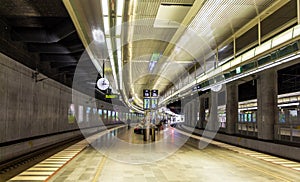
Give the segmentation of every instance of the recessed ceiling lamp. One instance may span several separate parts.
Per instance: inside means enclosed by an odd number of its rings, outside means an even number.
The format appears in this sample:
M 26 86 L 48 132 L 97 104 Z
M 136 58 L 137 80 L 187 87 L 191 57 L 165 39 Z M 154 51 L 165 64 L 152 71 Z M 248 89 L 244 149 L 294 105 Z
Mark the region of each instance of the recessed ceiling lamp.
M 95 29 L 91 31 L 93 32 L 92 33 L 94 41 L 101 42 L 99 43 L 104 42 L 104 36 L 103 31 Z

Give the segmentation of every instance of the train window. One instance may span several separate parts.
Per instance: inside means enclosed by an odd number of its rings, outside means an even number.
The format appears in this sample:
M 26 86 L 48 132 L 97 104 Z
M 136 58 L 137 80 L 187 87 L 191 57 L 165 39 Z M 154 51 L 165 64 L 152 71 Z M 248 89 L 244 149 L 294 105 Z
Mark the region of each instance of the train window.
M 97 112 L 97 108 L 93 108 L 93 113 L 95 116 Z
M 79 123 L 83 122 L 83 107 L 84 106 L 80 105 L 78 107 L 78 121 Z
M 296 122 L 297 122 L 297 110 L 289 110 L 289 118 L 291 123 Z
M 86 107 L 86 122 L 89 122 L 91 118 L 91 108 L 90 107 Z
M 209 117 L 209 109 L 206 109 L 205 112 L 205 120 L 208 121 Z
M 115 111 L 112 111 L 112 121 L 115 122 L 116 120 L 116 115 Z
M 119 119 L 120 121 L 124 121 L 123 118 L 123 113 L 121 112 L 119 112 Z
M 116 110 L 116 121 L 119 122 L 119 114 Z
M 107 118 L 110 122 L 111 120 L 111 112 L 112 111 L 108 110 L 107 114 Z
M 252 114 L 250 113 L 248 113 L 248 122 L 252 122 Z
M 107 110 L 103 110 L 103 117 L 106 121 L 107 117 Z
M 241 114 L 241 122 L 244 122 L 244 114 Z
M 101 122 L 102 121 L 102 117 L 101 119 L 102 115 L 102 110 L 100 109 L 98 109 L 98 119 L 97 117 L 98 120 L 96 121 Z
M 75 122 L 75 108 L 74 104 L 70 104 L 68 111 L 68 123 L 70 123 L 70 124 Z
M 256 115 L 255 111 L 252 115 L 253 121 L 254 122 L 256 122 Z

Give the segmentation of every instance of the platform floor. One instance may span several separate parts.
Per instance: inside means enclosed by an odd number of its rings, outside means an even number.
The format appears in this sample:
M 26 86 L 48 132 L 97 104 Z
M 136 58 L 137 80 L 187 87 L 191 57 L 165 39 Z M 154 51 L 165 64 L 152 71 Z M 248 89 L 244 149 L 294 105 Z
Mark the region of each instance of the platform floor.
M 214 145 L 209 145 L 205 148 L 200 150 L 186 144 L 177 149 L 173 154 L 168 156 L 163 159 L 154 162 L 139 164 L 132 164 L 118 161 L 108 155 L 104 155 L 92 146 L 86 148 L 51 176 L 47 181 L 56 182 L 72 182 L 76 181 L 89 182 L 99 181 L 103 182 L 120 181 L 124 181 L 132 182 L 136 181 L 140 182 L 145 181 L 149 182 L 156 181 L 198 181 L 232 181 L 286 181 L 300 181 L 300 171 L 277 164 L 276 161 L 280 163 L 287 161 L 276 157 L 268 157 L 268 161 L 260 159 L 257 154 L 253 156 L 248 155 Z M 134 134 L 132 130 L 123 130 L 118 133 L 118 138 L 125 141 L 140 145 L 145 145 L 149 142 L 144 142 L 141 135 Z M 125 153 L 136 152 L 135 148 L 128 147 Z M 160 133 L 161 140 L 166 133 L 171 131 L 164 131 Z M 175 139 L 180 138 L 176 130 L 172 131 L 175 135 Z M 102 139 L 95 140 L 101 144 Z M 143 155 L 151 155 L 149 152 Z M 292 163 L 295 165 L 299 165 L 299 163 Z M 108 137 L 108 135 L 103 135 L 103 137 Z M 122 156 L 123 148 L 120 155 Z

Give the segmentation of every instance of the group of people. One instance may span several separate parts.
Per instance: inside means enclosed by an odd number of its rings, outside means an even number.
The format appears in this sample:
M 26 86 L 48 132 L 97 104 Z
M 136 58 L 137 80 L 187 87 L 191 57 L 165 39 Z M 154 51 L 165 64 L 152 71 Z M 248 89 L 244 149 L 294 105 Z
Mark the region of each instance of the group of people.
M 161 130 L 163 130 L 164 126 L 165 123 L 166 125 L 167 121 L 164 117 L 163 120 L 162 118 L 159 122 L 155 122 L 155 126 L 159 128 Z M 131 127 L 131 120 L 129 117 L 126 122 L 127 122 L 128 129 L 132 128 Z M 140 122 L 141 121 L 137 120 L 137 124 L 140 124 L 145 125 L 145 121 L 144 120 Z M 154 125 L 153 123 L 152 125 Z

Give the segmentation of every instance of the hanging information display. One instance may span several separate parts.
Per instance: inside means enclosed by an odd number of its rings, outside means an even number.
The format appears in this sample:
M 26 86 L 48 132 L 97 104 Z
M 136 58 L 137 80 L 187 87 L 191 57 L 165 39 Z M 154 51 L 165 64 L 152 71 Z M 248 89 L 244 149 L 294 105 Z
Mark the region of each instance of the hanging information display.
M 143 92 L 143 97 L 150 97 L 150 90 L 146 89 L 144 89 Z
M 157 109 L 158 99 L 156 98 L 151 98 L 151 109 Z
M 150 108 L 150 103 L 151 99 L 149 98 L 144 98 L 143 101 L 144 104 L 143 105 L 144 110 L 149 110 Z
M 144 89 L 143 92 L 143 109 L 146 110 L 157 109 L 158 105 L 158 90 L 154 90 Z
M 158 97 L 158 90 L 151 90 L 151 97 Z

